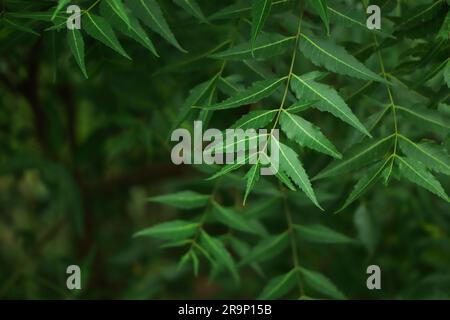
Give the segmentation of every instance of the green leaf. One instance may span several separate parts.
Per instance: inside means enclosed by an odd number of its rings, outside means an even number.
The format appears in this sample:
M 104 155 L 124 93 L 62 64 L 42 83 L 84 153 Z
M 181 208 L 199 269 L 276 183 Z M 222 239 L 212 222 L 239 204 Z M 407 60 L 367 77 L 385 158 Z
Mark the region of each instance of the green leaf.
M 190 237 L 194 236 L 197 231 L 199 224 L 188 221 L 180 220 L 174 220 L 155 225 L 146 229 L 141 230 L 133 235 L 135 237 L 149 236 L 168 240 L 179 240 L 186 239 Z
M 403 135 L 399 135 L 400 139 L 401 137 L 400 144 L 401 150 L 410 158 L 420 162 L 430 169 L 450 176 L 450 157 L 447 152 L 443 147 L 438 145 L 431 142 L 425 142 L 418 144 L 415 143 Z
M 252 49 L 254 46 L 258 36 L 262 29 L 265 22 L 269 15 L 271 8 L 272 0 L 252 0 L 252 24 L 251 39 Z
M 396 39 L 396 37 L 382 30 L 376 30 L 378 29 L 371 30 L 367 28 L 366 21 L 366 17 L 363 10 L 354 9 L 348 6 L 341 6 L 337 4 L 333 3 L 332 5 L 328 4 L 328 11 L 330 15 L 330 20 L 338 24 L 342 24 L 347 25 L 350 27 L 356 27 L 360 30 L 369 33 L 375 33 L 382 36 L 391 38 L 392 39 Z
M 87 79 L 88 77 L 85 64 L 85 57 L 84 42 L 83 37 L 80 31 L 76 29 L 72 29 L 74 30 L 68 30 L 67 33 L 67 41 L 70 49 L 77 63 L 82 71 L 83 74 Z
M 299 101 L 288 108 L 287 109 L 288 112 L 292 114 L 304 111 L 308 109 L 314 104 L 318 102 L 317 100 L 315 101 Z
M 231 228 L 240 231 L 251 233 L 255 232 L 246 220 L 232 209 L 223 207 L 215 201 L 213 203 L 213 212 L 212 210 L 214 216 L 218 221 Z
M 405 178 L 437 195 L 446 201 L 449 202 L 448 196 L 442 187 L 439 182 L 431 173 L 427 171 L 424 165 L 419 162 L 408 158 L 398 157 L 399 163 L 400 171 Z
M 396 26 L 396 30 L 406 30 L 411 28 L 417 25 L 422 24 L 426 21 L 432 18 L 442 9 L 443 1 L 439 0 L 437 1 L 433 1 L 431 5 L 425 4 L 427 5 L 422 5 L 415 8 L 408 13 L 402 16 L 402 22 Z
M 57 7 L 55 9 L 51 18 L 51 20 L 54 20 L 59 13 L 60 13 L 63 8 L 67 6 L 70 2 L 70 0 L 59 0 L 58 3 Z
M 183 52 L 187 52 L 178 42 L 170 29 L 156 0 L 129 0 L 127 3 L 132 10 L 135 16 L 137 17 L 156 32 L 159 34 L 175 47 Z
M 446 40 L 449 38 L 450 34 L 450 11 L 449 9 L 440 30 L 438 34 L 438 37 L 444 40 Z
M 449 89 L 450 87 L 450 60 L 449 60 L 446 65 L 444 69 L 444 78 L 446 83 Z
M 112 49 L 116 51 L 123 56 L 131 60 L 131 59 L 125 51 L 118 40 L 113 30 L 107 21 L 102 17 L 97 16 L 90 13 L 86 12 L 84 16 L 83 22 L 83 29 L 92 37 L 101 42 Z
M 5 25 L 13 29 L 26 33 L 32 34 L 36 36 L 40 36 L 40 34 L 31 28 L 24 24 L 18 21 L 13 20 L 5 17 L 2 20 Z
M 346 299 L 345 295 L 326 277 L 322 274 L 314 271 L 308 270 L 304 268 L 300 268 L 304 280 L 307 285 L 318 292 L 335 299 Z
M 155 56 L 159 56 L 152 42 L 145 31 L 142 27 L 138 20 L 132 16 L 128 16 L 126 9 L 122 4 L 118 6 L 123 6 L 123 12 L 115 7 L 112 2 L 106 1 L 102 1 L 100 8 L 100 11 L 105 18 L 112 23 L 115 28 L 123 34 L 139 43 L 146 48 L 152 52 Z M 126 15 L 126 21 L 123 15 Z
M 394 134 L 386 137 L 367 142 L 362 142 L 351 147 L 344 155 L 343 159 L 334 161 L 317 175 L 312 179 L 315 180 L 335 176 L 354 171 L 374 161 L 381 159 L 388 151 L 393 144 L 394 138 Z
M 286 174 L 282 171 L 278 171 L 276 175 L 276 176 L 286 187 L 292 191 L 297 191 L 296 187 L 294 185 Z
M 220 240 L 216 238 L 211 237 L 203 230 L 200 235 L 200 240 L 206 250 L 211 253 L 212 256 L 216 259 L 218 263 L 223 265 L 229 270 L 236 282 L 239 282 L 239 274 L 237 268 L 233 259 Z
M 149 199 L 150 201 L 164 204 L 172 206 L 177 208 L 184 209 L 191 209 L 203 207 L 209 202 L 210 196 L 201 194 L 191 191 L 182 191 L 175 193 L 169 194 L 153 197 Z
M 181 7 L 187 12 L 201 21 L 206 23 L 207 21 L 201 9 L 196 0 L 174 0 L 175 3 Z
M 231 128 L 238 129 L 244 129 L 242 130 L 251 129 L 259 129 L 263 128 L 272 122 L 276 115 L 278 110 L 275 109 L 271 110 L 262 110 L 252 111 L 241 117 L 236 123 L 231 126 Z
M 246 175 L 245 177 L 247 180 L 246 188 L 243 203 L 244 207 L 245 206 L 247 198 L 254 187 L 256 183 L 260 178 L 260 167 L 258 163 L 254 165 L 253 165 Z
M 228 164 L 224 166 L 218 171 L 215 174 L 205 180 L 213 180 L 223 176 L 241 167 L 249 161 L 250 156 L 248 156 L 244 158 L 244 160 L 245 161 Z
M 316 243 L 333 244 L 344 244 L 351 243 L 354 241 L 346 236 L 326 226 L 318 224 L 312 225 L 294 225 L 294 227 L 301 238 L 307 241 Z
M 387 159 L 379 162 L 375 164 L 367 170 L 354 187 L 351 193 L 345 202 L 343 206 L 335 212 L 337 213 L 343 210 L 364 194 L 364 192 L 372 186 L 378 179 L 389 161 L 393 161 L 392 156 Z
M 244 105 L 253 103 L 257 102 L 266 97 L 270 96 L 281 84 L 286 78 L 276 79 L 264 80 L 255 82 L 248 88 L 244 90 L 239 92 L 235 95 L 219 103 L 204 107 L 205 109 L 212 110 L 218 110 L 234 108 Z
M 314 80 L 308 79 L 308 75 L 304 75 L 301 77 L 294 75 L 291 81 L 291 86 L 298 99 L 311 100 L 318 100 L 318 102 L 313 106 L 320 110 L 329 112 L 335 116 L 359 130 L 368 136 L 372 136 L 370 134 L 364 126 L 353 113 L 344 101 L 335 90 L 327 85 L 316 82 Z
M 248 255 L 240 262 L 244 265 L 249 263 L 265 261 L 279 255 L 289 244 L 289 235 L 285 232 L 281 234 L 276 236 L 270 236 L 264 239 L 254 247 Z
M 329 22 L 328 11 L 327 1 L 325 0 L 309 0 L 308 3 L 313 7 L 316 12 L 321 18 L 325 27 L 327 34 L 330 34 Z
M 285 132 L 289 139 L 293 140 L 300 144 L 301 146 L 308 147 L 315 150 L 332 156 L 336 158 L 342 158 L 342 156 L 335 147 L 322 133 L 318 127 L 302 118 L 286 111 L 283 111 L 280 118 L 281 129 Z
M 236 3 L 238 4 L 233 4 L 219 10 L 210 16 L 209 20 L 228 19 L 249 15 L 254 8 L 248 4 L 244 3 Z M 272 7 L 281 7 L 289 3 L 292 0 L 272 0 Z
M 369 253 L 373 254 L 378 240 L 377 224 L 371 213 L 367 208 L 366 204 L 362 204 L 356 209 L 353 221 L 358 234 L 358 239 L 362 242 L 369 252 Z
M 109 0 L 107 1 L 102 1 L 100 4 L 100 9 L 102 12 L 107 12 L 110 14 L 117 16 L 130 30 L 132 27 L 130 20 L 127 13 L 127 10 L 122 1 L 123 0 Z
M 222 60 L 230 60 L 241 61 L 247 59 L 264 59 L 283 54 L 295 41 L 295 37 L 285 37 L 278 34 L 274 34 L 262 33 L 253 44 L 253 48 L 251 42 L 246 42 L 220 52 L 215 53 L 209 56 L 210 58 Z
M 292 149 L 285 145 L 281 143 L 276 139 L 271 139 L 272 143 L 276 143 L 279 150 L 279 169 L 284 172 L 287 176 L 291 178 L 294 183 L 303 190 L 303 191 L 314 204 L 319 208 L 323 210 L 317 200 L 309 179 L 304 169 L 302 164 L 298 158 L 297 154 Z
M 133 39 L 149 50 L 151 52 L 157 57 L 159 56 L 155 48 L 153 43 L 150 39 L 145 31 L 137 19 L 133 17 L 129 17 L 131 26 L 130 29 L 126 29 L 126 25 L 119 22 L 115 25 L 118 30 L 129 37 Z
M 190 253 L 193 265 L 194 275 L 197 277 L 199 273 L 199 260 L 195 252 L 196 251 L 190 251 Z
M 296 270 L 291 270 L 290 272 L 277 276 L 271 279 L 263 290 L 259 297 L 257 299 L 265 300 L 269 300 L 276 299 L 280 298 L 287 294 L 295 286 L 296 282 Z
M 170 131 L 171 132 L 178 128 L 181 124 L 188 116 L 191 111 L 193 106 L 200 103 L 202 99 L 206 97 L 209 91 L 212 87 L 216 80 L 216 77 L 213 78 L 196 86 L 192 89 L 190 91 L 188 96 L 178 112 L 177 113 L 177 117 Z
M 423 128 L 428 131 L 433 129 L 442 134 L 447 134 L 450 130 L 450 120 L 446 117 L 437 111 L 416 106 L 412 108 L 401 106 L 396 105 L 395 108 L 400 111 L 405 115 L 409 117 L 417 126 Z
M 301 38 L 305 40 L 299 42 L 300 51 L 314 64 L 325 68 L 333 72 L 354 77 L 359 79 L 376 81 L 385 83 L 386 81 L 381 77 L 369 69 L 346 51 L 344 47 L 339 46 L 331 40 L 319 39 L 302 33 Z

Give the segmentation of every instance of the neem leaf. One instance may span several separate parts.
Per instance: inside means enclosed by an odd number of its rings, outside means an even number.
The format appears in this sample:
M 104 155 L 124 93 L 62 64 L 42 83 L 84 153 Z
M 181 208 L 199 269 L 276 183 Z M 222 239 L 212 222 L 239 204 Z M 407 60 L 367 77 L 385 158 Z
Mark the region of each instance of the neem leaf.
M 77 63 L 82 71 L 83 74 L 87 79 L 88 77 L 85 64 L 85 57 L 84 42 L 83 37 L 80 31 L 74 28 L 73 30 L 68 30 L 67 33 L 67 41 L 70 49 Z
M 155 0 L 129 0 L 127 3 L 132 10 L 136 17 L 137 17 L 143 22 L 164 38 L 170 43 L 178 49 L 183 52 L 187 52 L 177 41 L 165 19 L 157 1 Z
M 173 240 L 177 240 L 186 239 L 193 236 L 197 231 L 198 227 L 198 223 L 182 220 L 174 220 L 172 221 L 165 222 L 140 231 L 134 234 L 134 237 L 150 236 L 162 239 Z
M 131 59 L 125 51 L 118 40 L 112 28 L 109 24 L 105 18 L 98 16 L 92 14 L 87 11 L 84 16 L 84 20 L 83 27 L 86 32 L 92 37 L 106 45 L 119 53 L 123 56 L 131 60 Z
M 328 10 L 327 1 L 325 0 L 309 0 L 308 2 L 314 9 L 321 18 L 325 27 L 327 34 L 331 33 L 330 32 L 329 23 Z
M 204 109 L 213 110 L 217 110 L 235 108 L 247 104 L 255 103 L 266 97 L 270 96 L 281 84 L 286 78 L 281 78 L 277 79 L 264 80 L 255 82 L 248 88 L 244 90 L 239 92 L 235 95 L 219 103 L 208 106 L 203 107 Z
M 336 44 L 331 40 L 317 38 L 302 33 L 299 43 L 300 51 L 313 63 L 318 66 L 321 66 L 333 72 L 354 77 L 365 80 L 371 80 L 381 82 L 386 82 L 384 79 L 369 69 L 346 51 L 345 48 Z
M 253 0 L 252 5 L 252 24 L 251 39 L 252 47 L 254 47 L 258 35 L 261 31 L 266 20 L 269 15 L 272 3 L 272 0 Z
M 229 270 L 236 282 L 239 282 L 239 274 L 237 268 L 233 259 L 223 244 L 220 239 L 214 238 L 209 235 L 203 230 L 200 235 L 200 240 L 204 248 L 216 259 L 218 263 L 223 265 Z
M 320 110 L 329 112 L 335 116 L 359 130 L 368 136 L 372 136 L 370 134 L 364 126 L 354 114 L 345 102 L 334 89 L 327 85 L 320 83 L 308 78 L 308 75 L 298 76 L 294 74 L 291 82 L 291 86 L 298 99 L 302 98 L 306 100 L 319 100 L 313 106 Z
M 258 299 L 266 300 L 277 299 L 282 297 L 288 293 L 295 285 L 296 281 L 296 270 L 291 270 L 290 272 L 277 276 L 269 280 L 268 284 L 266 286 L 263 290 Z
M 295 225 L 294 227 L 301 238 L 307 241 L 318 243 L 331 244 L 353 243 L 353 240 L 346 236 L 326 226 L 319 224 L 315 224 L 313 225 Z
M 306 284 L 318 292 L 335 299 L 346 299 L 345 295 L 326 277 L 323 274 L 303 268 L 300 269 L 303 276 L 303 278 Z
M 281 129 L 285 132 L 289 139 L 294 140 L 302 146 L 308 147 L 336 158 L 342 158 L 342 156 L 335 147 L 323 134 L 317 126 L 298 116 L 285 111 L 281 114 L 280 121 Z
M 191 191 L 182 191 L 174 193 L 158 196 L 153 197 L 149 199 L 150 201 L 164 204 L 172 206 L 177 208 L 184 209 L 191 209 L 203 207 L 209 202 L 210 196 L 201 194 Z

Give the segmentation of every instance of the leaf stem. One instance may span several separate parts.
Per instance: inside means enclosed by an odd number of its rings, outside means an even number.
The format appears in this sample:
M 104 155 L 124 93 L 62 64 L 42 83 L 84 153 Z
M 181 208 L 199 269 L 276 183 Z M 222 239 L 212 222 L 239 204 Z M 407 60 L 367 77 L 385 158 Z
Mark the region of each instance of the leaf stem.
M 301 277 L 300 272 L 301 267 L 299 263 L 298 249 L 292 216 L 292 214 L 285 194 L 284 192 L 283 199 L 283 204 L 286 220 L 288 227 L 289 238 L 290 238 L 292 254 L 292 260 L 294 267 L 295 272 L 296 271 L 297 282 L 299 289 L 301 297 L 304 295 L 304 290 Z M 281 183 L 279 188 L 282 188 Z

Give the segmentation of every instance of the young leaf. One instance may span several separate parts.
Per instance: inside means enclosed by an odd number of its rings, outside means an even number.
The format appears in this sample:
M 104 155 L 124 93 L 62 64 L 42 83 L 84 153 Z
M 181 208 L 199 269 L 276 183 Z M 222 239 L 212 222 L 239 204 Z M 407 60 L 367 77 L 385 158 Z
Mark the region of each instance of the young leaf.
M 213 204 L 213 214 L 216 219 L 220 222 L 235 230 L 251 233 L 254 233 L 254 231 L 247 221 L 240 215 L 230 208 L 226 208 L 221 206 L 221 205 L 214 201 Z
M 302 146 L 305 146 L 315 150 L 332 156 L 336 158 L 342 158 L 342 155 L 337 151 L 335 147 L 322 133 L 318 127 L 298 116 L 285 111 L 281 114 L 280 121 L 281 129 L 285 132 L 289 139 L 294 140 Z
M 430 169 L 450 176 L 450 157 L 444 148 L 438 145 L 431 142 L 425 142 L 418 144 L 415 143 L 403 135 L 399 135 L 401 139 L 400 142 L 400 146 L 403 152 L 410 158 L 420 162 Z
M 223 265 L 229 270 L 236 282 L 239 282 L 239 274 L 237 268 L 233 259 L 220 240 L 216 238 L 211 237 L 203 230 L 200 235 L 200 240 L 204 248 L 216 259 L 218 263 Z
M 372 136 L 370 134 L 364 126 L 353 113 L 344 101 L 335 90 L 327 85 L 316 82 L 313 80 L 308 79 L 308 75 L 304 75 L 301 77 L 294 75 L 291 81 L 291 86 L 298 99 L 312 100 L 316 100 L 320 101 L 313 105 L 320 110 L 329 112 L 335 116 L 359 130 L 368 136 Z
M 97 16 L 87 12 L 84 16 L 84 30 L 92 37 L 106 45 L 119 53 L 126 58 L 132 60 L 125 51 L 118 40 L 113 30 L 107 21 L 102 17 Z
M 288 246 L 289 242 L 289 235 L 285 232 L 277 236 L 270 236 L 264 239 L 252 249 L 252 251 L 242 260 L 241 264 L 246 264 L 255 262 L 259 262 L 268 260 L 278 255 Z
M 179 220 L 175 220 L 171 221 L 165 222 L 140 231 L 134 234 L 134 237 L 149 236 L 158 238 L 162 239 L 173 240 L 181 240 L 186 239 L 193 236 L 197 231 L 198 227 L 198 223 L 194 223 L 189 221 Z
M 335 299 L 346 299 L 345 295 L 326 277 L 323 274 L 302 268 L 300 270 L 303 276 L 303 278 L 306 284 L 318 292 Z
M 231 128 L 238 129 L 244 129 L 242 130 L 251 129 L 259 129 L 263 128 L 273 121 L 278 110 L 274 109 L 275 110 L 262 110 L 252 111 L 248 113 L 239 119 L 236 123 L 231 126 Z
M 384 79 L 369 69 L 346 51 L 343 47 L 339 46 L 330 40 L 316 38 L 302 33 L 301 36 L 304 41 L 299 42 L 300 51 L 314 64 L 318 66 L 321 66 L 333 72 L 354 77 L 365 80 L 371 80 L 381 82 L 386 82 Z
M 344 244 L 351 243 L 354 241 L 346 236 L 326 226 L 318 224 L 313 225 L 296 225 L 294 226 L 297 232 L 301 238 L 307 241 L 318 243 L 331 244 Z
M 74 30 L 68 30 L 67 33 L 67 41 L 70 49 L 77 63 L 82 71 L 83 74 L 87 79 L 88 77 L 85 65 L 85 57 L 84 42 L 83 37 L 80 31 L 76 29 L 72 29 Z
M 263 290 L 258 299 L 267 300 L 278 299 L 282 297 L 288 293 L 295 286 L 296 282 L 296 270 L 292 270 L 285 274 L 280 275 L 271 279 Z
M 156 0 L 128 0 L 127 4 L 132 10 L 136 17 L 137 17 L 152 29 L 159 34 L 175 47 L 183 52 L 187 52 L 178 42 L 170 29 Z
M 257 181 L 259 180 L 260 176 L 260 167 L 258 163 L 254 165 L 253 165 L 246 175 L 245 178 L 247 179 L 247 183 L 244 197 L 243 204 L 245 206 L 247 198 Z
M 437 195 L 445 200 L 449 202 L 448 196 L 442 187 L 439 182 L 431 173 L 427 171 L 424 165 L 419 162 L 413 160 L 408 158 L 397 157 L 399 161 L 400 170 L 405 178 Z
M 315 180 L 347 173 L 356 170 L 372 162 L 380 159 L 384 156 L 392 145 L 394 140 L 394 134 L 389 136 L 368 142 L 362 142 L 350 148 L 344 155 L 343 159 L 334 161 L 317 175 L 312 179 Z
M 201 21 L 207 24 L 207 20 L 204 15 L 201 9 L 196 0 L 174 0 L 175 3 L 181 7 L 187 12 Z
M 316 12 L 321 18 L 325 27 L 327 34 L 330 34 L 329 22 L 328 11 L 327 1 L 325 0 L 308 0 L 309 4 L 313 7 Z
M 224 109 L 235 108 L 240 106 L 257 102 L 266 97 L 270 96 L 281 84 L 286 78 L 281 78 L 277 79 L 264 80 L 255 82 L 248 88 L 238 93 L 234 96 L 227 99 L 219 103 L 204 107 L 205 109 L 212 110 L 219 110 Z
M 269 15 L 271 8 L 272 0 L 252 0 L 252 25 L 251 38 L 252 48 L 253 48 L 259 33 L 260 33 L 266 20 Z
M 184 209 L 191 209 L 203 207 L 209 202 L 210 196 L 201 194 L 191 191 L 182 191 L 180 192 L 164 195 L 153 197 L 149 199 L 150 201 L 164 204 L 172 206 L 177 208 Z
M 294 183 L 303 190 L 303 191 L 314 204 L 319 208 L 323 210 L 317 200 L 309 179 L 304 169 L 302 164 L 298 158 L 297 154 L 289 147 L 281 143 L 276 139 L 272 139 L 271 142 L 277 144 L 279 152 L 279 167 L 287 176 L 291 178 Z

